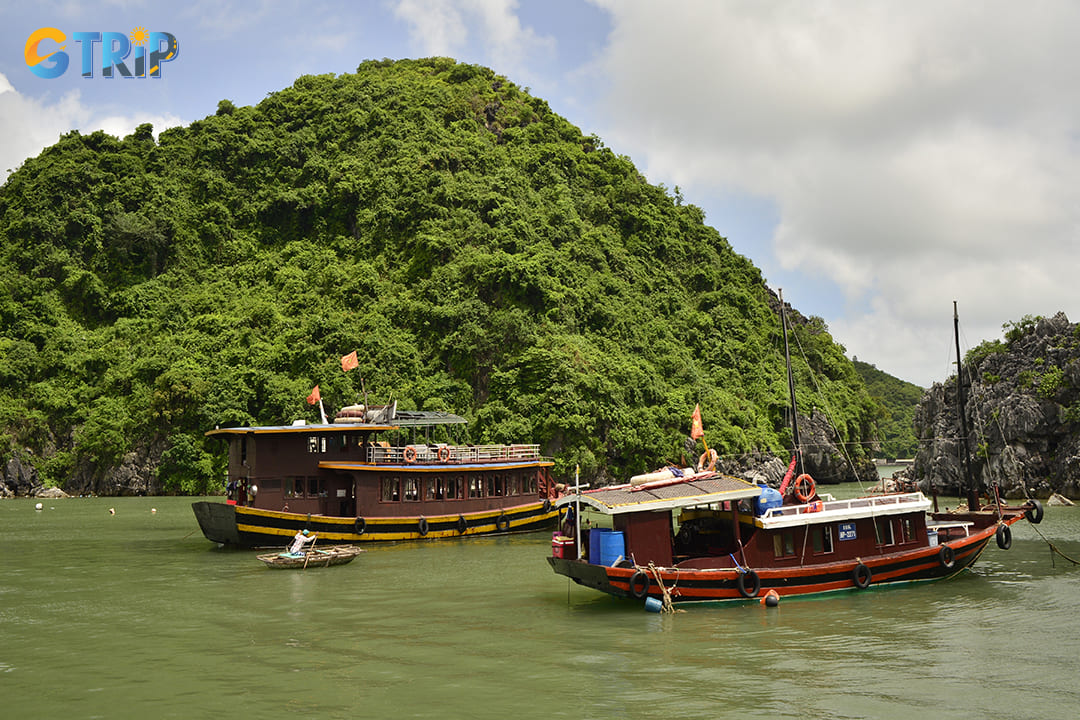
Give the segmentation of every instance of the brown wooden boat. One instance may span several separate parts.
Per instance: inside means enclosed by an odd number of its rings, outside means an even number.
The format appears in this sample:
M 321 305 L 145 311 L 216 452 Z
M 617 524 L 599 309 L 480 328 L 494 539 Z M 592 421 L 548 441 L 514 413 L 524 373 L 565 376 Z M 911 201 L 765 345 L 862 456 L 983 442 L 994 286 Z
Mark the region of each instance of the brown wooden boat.
M 347 564 L 364 550 L 354 545 L 344 545 L 325 548 L 312 548 L 299 553 L 282 552 L 257 555 L 258 559 L 271 568 L 286 569 L 305 569 L 311 567 L 324 567 Z
M 557 507 L 574 507 L 575 530 L 553 539 L 551 568 L 578 583 L 616 596 L 645 599 L 648 609 L 669 608 L 677 602 L 744 600 L 760 596 L 777 603 L 782 596 L 866 589 L 874 585 L 936 580 L 951 577 L 974 563 L 993 537 L 1001 550 L 1011 547 L 1011 526 L 1025 516 L 1033 524 L 1041 521 L 1044 509 L 1037 499 L 1012 508 L 1001 503 L 994 487 L 990 504 L 982 504 L 976 483 L 968 470 L 967 509 L 937 513 L 936 505 L 921 492 L 901 492 L 844 500 L 818 495 L 814 479 L 802 472 L 790 482 L 801 456 L 793 380 L 788 357 L 788 377 L 795 456 L 779 491 L 699 468 L 673 468 L 632 479 L 629 484 L 583 492 L 558 500 Z M 580 532 L 581 505 L 611 517 L 613 527 Z M 958 407 L 963 408 L 960 355 L 957 339 Z M 787 329 L 781 294 L 781 317 L 787 354 Z M 966 444 L 967 428 L 961 411 L 961 427 Z
M 200 501 L 192 504 L 203 534 L 213 542 L 244 547 L 279 547 L 304 528 L 333 543 L 349 544 L 376 541 L 429 540 L 536 530 L 555 525 L 558 515 L 552 504 L 560 496 L 551 474 L 552 460 L 541 455 L 538 444 L 469 444 L 454 441 L 449 430 L 466 422 L 462 417 L 442 412 L 400 411 L 393 405 L 374 408 L 353 405 L 340 412 L 333 422 L 215 429 L 206 434 L 228 442 L 228 497 L 224 502 Z

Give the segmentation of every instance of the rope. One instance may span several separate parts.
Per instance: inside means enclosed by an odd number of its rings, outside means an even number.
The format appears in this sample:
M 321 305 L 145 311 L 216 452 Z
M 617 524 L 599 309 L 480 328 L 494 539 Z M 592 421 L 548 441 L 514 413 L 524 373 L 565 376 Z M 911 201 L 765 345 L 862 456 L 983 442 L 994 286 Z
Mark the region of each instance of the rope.
M 1070 557 L 1060 550 L 1041 533 L 1036 525 L 1030 523 L 1030 526 L 1048 545 L 1052 552 L 1051 557 L 1053 567 L 1054 565 L 1053 558 L 1055 554 L 1059 555 L 1066 560 L 1070 562 L 1074 565 L 1080 565 L 1080 562 Z
M 666 588 L 663 582 L 659 571 L 656 567 L 653 561 L 650 561 L 648 568 L 652 573 L 662 593 L 663 597 L 661 612 L 666 613 L 685 612 L 682 610 L 676 610 L 673 605 L 671 594 L 668 588 Z M 676 575 L 676 579 L 671 589 L 674 590 L 677 585 L 678 579 Z

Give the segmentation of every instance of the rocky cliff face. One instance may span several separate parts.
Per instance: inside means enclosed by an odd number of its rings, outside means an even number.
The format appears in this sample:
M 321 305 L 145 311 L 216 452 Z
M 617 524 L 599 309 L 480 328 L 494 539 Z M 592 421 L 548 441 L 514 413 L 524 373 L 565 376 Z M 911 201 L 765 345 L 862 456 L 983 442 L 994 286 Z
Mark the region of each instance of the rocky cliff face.
M 1005 498 L 1048 497 L 1053 491 L 1074 499 L 1080 496 L 1080 328 L 1060 313 L 1051 318 L 1027 319 L 1007 332 L 1008 343 L 985 343 L 968 354 L 964 367 L 965 413 L 969 431 L 968 446 L 971 468 L 983 494 L 996 482 Z M 962 441 L 957 411 L 956 376 L 941 384 L 935 383 L 921 399 L 914 421 L 921 446 L 909 474 L 923 486 L 946 494 L 962 495 Z

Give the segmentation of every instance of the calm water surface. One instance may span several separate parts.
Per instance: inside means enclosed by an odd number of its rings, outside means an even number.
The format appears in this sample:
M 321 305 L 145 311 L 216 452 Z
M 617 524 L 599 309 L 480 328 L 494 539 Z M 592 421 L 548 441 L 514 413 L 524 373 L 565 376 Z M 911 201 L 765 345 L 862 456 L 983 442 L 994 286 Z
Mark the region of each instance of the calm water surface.
M 1014 526 L 1013 549 L 1004 553 L 991 544 L 974 569 L 950 581 L 786 601 L 773 610 L 754 603 L 692 606 L 677 615 L 649 614 L 638 602 L 621 601 L 572 585 L 549 569 L 550 534 L 372 547 L 350 565 L 295 572 L 267 570 L 250 551 L 224 551 L 203 539 L 185 498 L 47 499 L 41 512 L 27 499 L 0 501 L 0 540 L 7 556 L 0 578 L 0 714 L 10 718 L 194 718 L 206 717 L 311 718 L 904 718 L 1076 718 L 1080 703 L 1080 569 L 1058 558 L 1026 522 Z M 1079 508 L 1049 508 L 1039 530 L 1069 556 L 1080 559 Z

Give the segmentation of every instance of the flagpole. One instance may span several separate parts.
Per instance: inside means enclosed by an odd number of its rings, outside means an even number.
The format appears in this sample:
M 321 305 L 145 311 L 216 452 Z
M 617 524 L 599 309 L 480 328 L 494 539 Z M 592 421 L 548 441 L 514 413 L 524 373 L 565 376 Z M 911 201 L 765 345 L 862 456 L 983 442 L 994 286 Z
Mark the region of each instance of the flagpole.
M 324 408 L 321 396 L 320 396 L 318 401 L 320 410 L 321 421 L 323 425 L 328 424 L 327 417 Z

